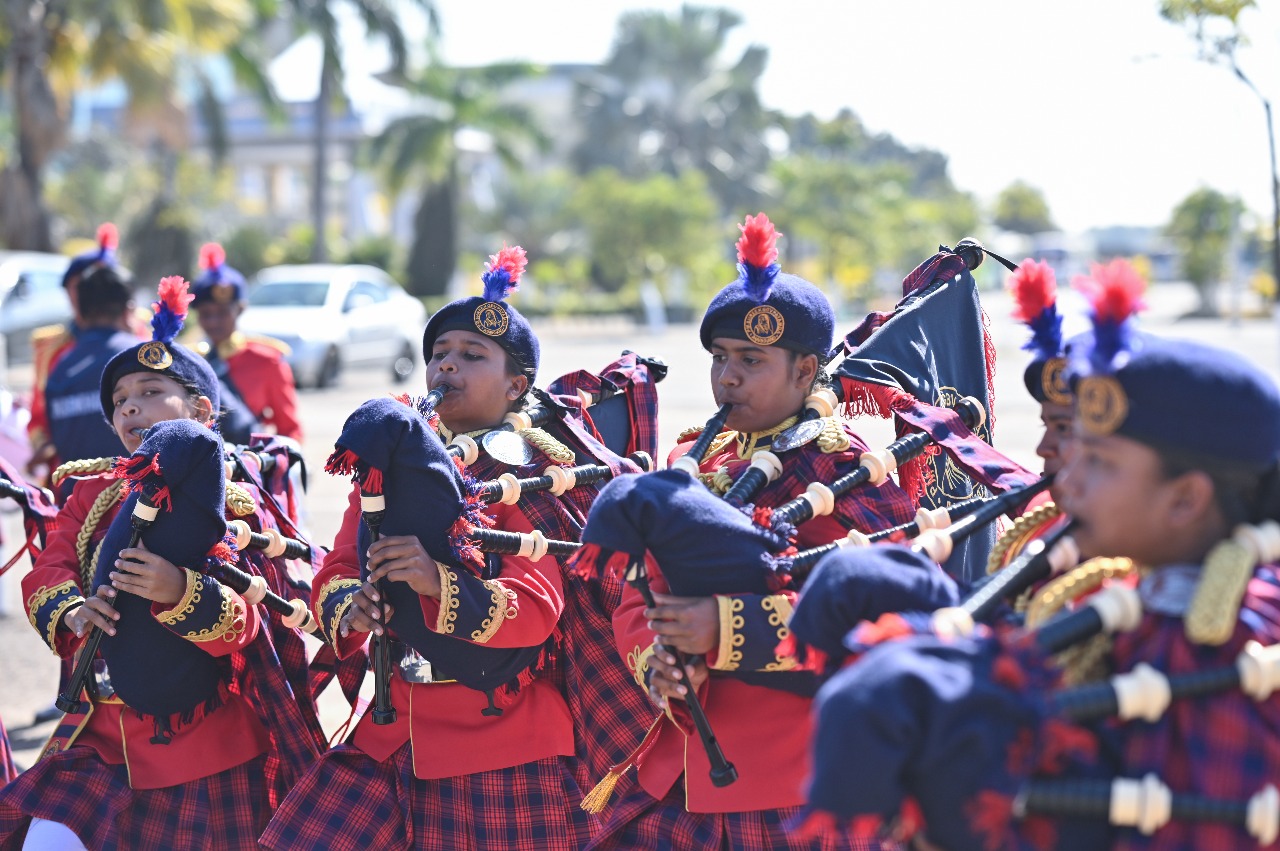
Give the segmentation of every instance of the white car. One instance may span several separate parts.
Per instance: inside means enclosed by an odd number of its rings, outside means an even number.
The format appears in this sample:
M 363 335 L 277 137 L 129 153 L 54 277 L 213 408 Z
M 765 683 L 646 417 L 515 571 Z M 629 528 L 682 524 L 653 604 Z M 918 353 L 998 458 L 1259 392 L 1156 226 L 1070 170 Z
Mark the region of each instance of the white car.
M 8 361 L 12 363 L 25 363 L 31 360 L 30 334 L 36 328 L 57 323 L 69 323 L 72 318 L 72 310 L 67 296 L 61 285 L 62 277 L 71 260 L 64 255 L 22 251 L 0 251 L 0 333 L 4 336 Z
M 271 266 L 258 272 L 249 284 L 248 306 L 237 324 L 246 333 L 268 335 L 287 343 L 292 351 L 288 358 L 297 386 L 324 388 L 332 384 L 345 366 L 385 366 L 396 383 L 409 379 L 420 360 L 421 341 L 426 322 L 426 309 L 385 272 L 373 266 L 357 265 L 312 264 Z

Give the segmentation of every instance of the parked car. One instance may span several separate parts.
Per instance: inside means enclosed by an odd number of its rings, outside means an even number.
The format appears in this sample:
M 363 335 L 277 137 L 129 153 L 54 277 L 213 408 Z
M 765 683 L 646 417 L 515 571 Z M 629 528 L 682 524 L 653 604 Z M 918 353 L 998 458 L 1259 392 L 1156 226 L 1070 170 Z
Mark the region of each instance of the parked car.
M 42 326 L 58 323 L 70 323 L 72 316 L 71 304 L 61 286 L 61 279 L 70 261 L 67 256 L 37 252 L 15 251 L 0 251 L 0 334 L 4 335 L 6 355 L 9 363 L 25 363 L 31 360 L 30 336 L 32 331 Z
M 242 331 L 275 337 L 290 346 L 289 362 L 298 388 L 331 386 L 345 366 L 385 366 L 396 384 L 409 379 L 420 360 L 421 339 L 426 320 L 426 309 L 383 270 L 367 265 L 314 264 L 273 266 L 262 270 L 250 281 L 247 308 L 238 321 Z

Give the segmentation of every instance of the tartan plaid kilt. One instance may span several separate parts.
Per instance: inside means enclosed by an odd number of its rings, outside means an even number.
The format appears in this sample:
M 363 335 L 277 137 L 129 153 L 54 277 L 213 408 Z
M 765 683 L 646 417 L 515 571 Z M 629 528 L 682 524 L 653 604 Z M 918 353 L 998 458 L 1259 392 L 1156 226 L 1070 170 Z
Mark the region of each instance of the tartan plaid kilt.
M 0 787 L 17 777 L 18 773 L 13 761 L 11 747 L 2 721 L 0 721 Z
M 30 819 L 36 817 L 64 824 L 74 831 L 88 849 L 128 849 L 132 851 L 200 851 L 213 848 L 235 851 L 256 849 L 258 837 L 271 817 L 264 773 L 265 755 L 212 776 L 157 790 L 131 790 L 125 765 L 106 765 L 91 748 L 75 746 L 45 758 L 0 791 L 0 851 L 18 851 L 22 846 Z
M 561 685 L 575 723 L 576 745 L 581 774 L 579 780 L 584 789 L 589 789 L 606 774 L 611 766 L 620 762 L 638 745 L 658 711 L 649 701 L 621 660 L 616 648 L 611 616 L 620 601 L 622 581 L 617 577 L 604 576 L 588 579 L 567 575 L 565 579 L 565 609 L 560 622 L 563 638 L 558 675 L 563 678 Z
M 582 793 L 575 779 L 571 759 L 553 758 L 497 770 L 437 780 L 420 780 L 414 774 L 408 742 L 381 764 L 354 746 L 341 744 L 322 755 L 277 811 L 259 842 L 267 849 L 346 851 L 409 851 L 541 851 L 582 848 L 596 826 L 595 818 L 579 809 Z
M 683 780 L 676 783 L 662 800 L 654 799 L 637 784 L 629 784 L 627 792 L 609 804 L 601 817 L 607 819 L 601 831 L 587 847 L 587 851 L 719 851 L 723 849 L 770 849 L 774 851 L 893 851 L 901 848 L 897 843 L 853 839 L 833 833 L 814 840 L 801 840 L 790 835 L 786 828 L 788 822 L 800 813 L 800 807 L 733 813 L 690 813 L 685 810 Z

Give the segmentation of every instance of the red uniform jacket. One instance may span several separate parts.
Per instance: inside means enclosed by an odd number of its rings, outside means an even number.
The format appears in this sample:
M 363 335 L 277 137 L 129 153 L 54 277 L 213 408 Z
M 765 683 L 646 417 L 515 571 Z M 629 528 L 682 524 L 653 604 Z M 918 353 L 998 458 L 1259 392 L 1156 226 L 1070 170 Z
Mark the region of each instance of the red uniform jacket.
M 218 346 L 218 354 L 227 364 L 231 380 L 246 405 L 260 422 L 273 426 L 278 434 L 299 441 L 303 439 L 298 413 L 296 390 L 291 370 L 280 348 L 250 337 L 236 331 L 230 338 Z M 203 343 L 202 352 L 207 351 L 208 343 Z
M 485 693 L 452 681 L 422 684 L 409 683 L 393 675 L 392 698 L 398 721 L 386 726 L 373 725 L 370 713 L 361 718 L 351 742 L 377 761 L 384 761 L 407 742 L 411 746 L 415 776 L 429 780 L 511 767 L 541 759 L 574 755 L 573 723 L 567 703 L 550 677 L 540 676 L 518 690 L 500 717 L 480 714 L 489 704 Z M 475 641 L 495 648 L 539 646 L 553 634 L 564 606 L 561 568 L 551 555 L 535 563 L 524 557 L 503 556 L 500 576 L 487 582 L 446 565 L 440 565 L 442 589 L 449 595 L 472 594 L 505 598 L 505 607 Z M 370 635 L 353 631 L 342 639 L 337 629 L 355 591 L 361 586 L 357 538 L 361 516 L 358 490 L 354 488 L 335 543 L 315 581 L 312 605 L 323 632 L 342 659 L 360 650 Z M 533 526 L 518 507 L 496 504 L 490 508 L 499 530 L 531 533 Z M 452 632 L 452 625 L 437 598 L 421 597 L 424 622 L 436 632 Z
M 700 692 L 706 713 L 726 756 L 740 773 L 737 783 L 719 789 L 710 783 L 708 760 L 697 736 L 664 716 L 652 750 L 641 759 L 638 779 L 647 793 L 661 800 L 683 774 L 686 787 L 686 809 L 691 812 L 737 812 L 788 807 L 804 803 L 803 784 L 809 772 L 810 697 L 713 675 Z M 797 593 L 788 590 L 777 595 L 719 594 L 721 643 L 706 659 L 712 670 L 789 671 L 796 667 L 796 659 L 778 655 L 778 644 L 790 634 L 786 626 Z M 907 495 L 890 481 L 879 487 L 859 487 L 839 498 L 835 514 L 811 520 L 797 528 L 800 548 L 831 542 L 855 525 L 867 533 L 911 520 L 915 509 Z M 824 479 L 852 471 L 865 445 L 845 427 L 849 448 L 824 454 L 816 442 L 780 454 L 784 473 L 754 499 L 757 506 L 776 507 L 799 495 L 820 470 Z M 628 586 L 613 621 L 619 651 L 639 683 L 645 685 L 655 635 L 648 627 L 641 596 Z M 718 438 L 700 469 L 709 474 L 727 465 L 734 480 L 746 469 L 751 450 L 768 447 L 768 440 L 732 437 Z M 660 567 L 650 560 L 649 567 L 653 590 L 663 593 L 669 589 Z M 669 461 L 686 453 L 692 444 L 682 443 L 672 452 Z
M 267 733 L 245 699 L 224 689 L 222 706 L 206 713 L 197 713 L 192 722 L 174 726 L 172 741 L 166 745 L 151 744 L 154 721 L 131 710 L 117 698 L 98 701 L 73 745 L 92 748 L 106 764 L 126 764 L 133 789 L 161 788 L 212 775 L 245 762 L 268 750 Z M 84 593 L 76 539 L 96 498 L 113 482 L 109 478 L 97 477 L 78 480 L 59 516 L 59 525 L 22 585 L 30 621 L 56 655 L 69 659 L 83 642 L 64 626 L 64 614 L 82 602 Z M 184 608 L 186 597 L 171 609 L 153 603 L 151 615 L 213 656 L 226 656 L 241 650 L 256 638 L 261 626 L 257 607 L 246 606 L 240 595 L 208 576 L 200 577 L 204 594 L 221 594 L 226 606 L 218 619 L 202 623 L 194 614 L 169 624 L 166 613 Z M 89 553 L 94 552 L 118 510 L 119 501 L 102 516 L 90 541 Z
M 75 338 L 67 326 L 46 326 L 32 332 L 31 342 L 34 374 L 30 410 L 31 414 L 27 428 L 32 448 L 37 449 L 50 439 L 47 405 L 44 390 L 49 375 L 56 363 L 74 346 Z M 50 465 L 50 470 L 57 466 L 56 458 Z

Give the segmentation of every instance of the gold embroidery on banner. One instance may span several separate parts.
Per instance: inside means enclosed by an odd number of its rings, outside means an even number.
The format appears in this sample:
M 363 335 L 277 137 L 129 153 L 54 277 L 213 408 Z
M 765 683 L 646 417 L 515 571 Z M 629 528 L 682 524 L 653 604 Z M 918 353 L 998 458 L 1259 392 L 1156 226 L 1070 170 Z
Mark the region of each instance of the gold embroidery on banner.
M 69 608 L 83 602 L 83 598 L 77 593 L 78 589 L 74 581 L 68 580 L 53 586 L 40 586 L 28 600 L 28 616 L 32 627 L 39 631 L 37 617 L 42 607 L 58 597 L 67 594 L 72 595 L 61 601 L 51 613 L 44 634 L 46 642 L 51 649 L 55 648 L 57 626 L 62 614 Z
M 1099 436 L 1107 436 L 1114 433 L 1125 421 L 1128 411 L 1128 400 L 1124 389 L 1114 377 L 1102 375 L 1091 375 L 1084 378 L 1079 382 L 1076 403 L 1077 416 L 1085 430 L 1091 434 Z
M 436 630 L 439 633 L 448 635 L 454 633 L 458 615 L 457 610 L 460 606 L 458 576 L 454 571 L 442 564 L 438 564 L 441 577 L 441 587 L 440 608 Z
M 156 620 L 165 625 L 171 625 L 185 620 L 186 616 L 194 612 L 196 604 L 201 601 L 201 592 L 205 589 L 200 575 L 189 569 L 184 569 L 186 583 L 184 593 L 179 602 L 169 609 L 156 615 Z

